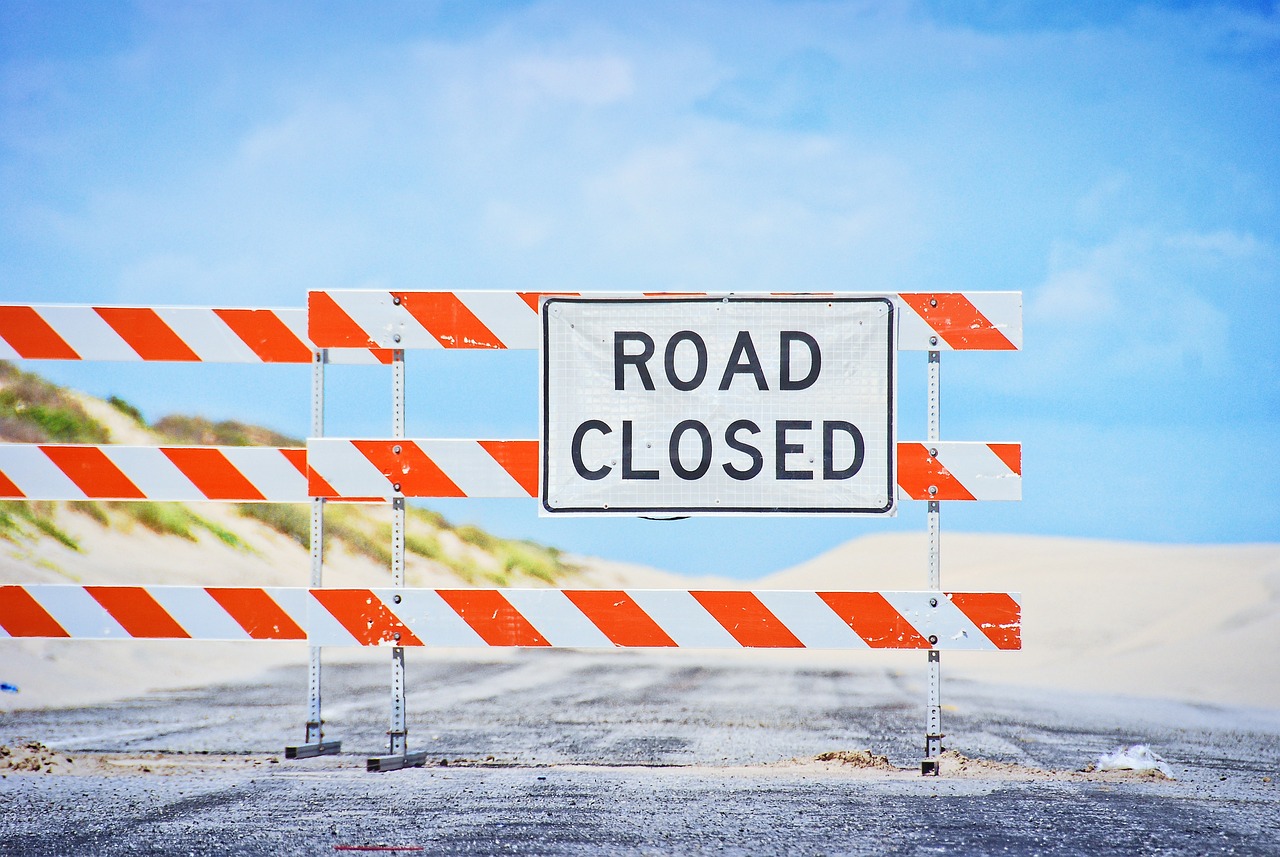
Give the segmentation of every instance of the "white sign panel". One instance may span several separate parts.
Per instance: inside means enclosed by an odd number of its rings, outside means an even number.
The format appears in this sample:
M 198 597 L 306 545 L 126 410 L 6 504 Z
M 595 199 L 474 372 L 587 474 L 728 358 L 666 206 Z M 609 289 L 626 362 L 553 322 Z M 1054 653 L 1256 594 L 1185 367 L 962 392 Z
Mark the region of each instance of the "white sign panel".
M 542 509 L 544 514 L 895 514 L 894 305 L 889 297 L 728 297 L 616 299 L 549 297 L 542 305 Z

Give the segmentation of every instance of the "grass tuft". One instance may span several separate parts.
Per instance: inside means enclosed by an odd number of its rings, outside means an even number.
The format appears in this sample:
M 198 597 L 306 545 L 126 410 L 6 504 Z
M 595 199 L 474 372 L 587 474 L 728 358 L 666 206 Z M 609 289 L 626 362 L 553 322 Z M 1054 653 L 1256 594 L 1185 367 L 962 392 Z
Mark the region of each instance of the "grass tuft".
M 35 528 L 38 533 L 52 538 L 72 550 L 79 552 L 83 551 L 78 542 L 55 524 L 56 504 L 51 502 L 37 501 L 5 500 L 0 502 L 0 538 L 16 543 L 20 540 L 38 537 L 23 526 L 24 522 Z
M 259 521 L 277 532 L 290 538 L 309 550 L 310 546 L 310 516 L 309 507 L 301 504 L 245 503 L 237 505 L 238 511 L 242 516 Z
M 197 540 L 192 528 L 192 515 L 180 504 L 145 501 L 139 502 L 121 503 L 120 507 L 134 520 L 146 528 L 158 534 L 176 536 L 192 542 Z
M 110 527 L 111 521 L 109 516 L 100 503 L 93 501 L 70 501 L 66 503 L 68 510 L 82 514 L 90 518 L 104 528 Z

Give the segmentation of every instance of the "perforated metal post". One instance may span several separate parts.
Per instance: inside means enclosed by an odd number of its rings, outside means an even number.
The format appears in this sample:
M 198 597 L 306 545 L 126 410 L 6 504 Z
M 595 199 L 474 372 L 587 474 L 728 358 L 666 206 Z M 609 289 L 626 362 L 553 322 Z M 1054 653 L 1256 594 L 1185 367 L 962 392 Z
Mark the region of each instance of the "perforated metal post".
M 304 744 L 286 747 L 285 758 L 304 758 L 340 752 L 340 741 L 323 742 L 323 728 L 321 690 L 321 647 L 311 645 L 309 653 L 308 688 L 309 711 Z M 325 366 L 328 360 L 327 350 L 322 349 L 312 352 L 311 416 L 310 437 L 324 437 Z M 310 585 L 317 588 L 322 585 L 324 546 L 323 520 L 325 500 L 321 498 L 311 498 L 310 539 L 311 576 Z
M 928 694 L 926 720 L 925 757 L 921 763 L 921 775 L 939 775 L 939 757 L 942 752 L 942 739 L 940 685 L 940 652 L 932 648 L 928 653 Z M 936 445 L 940 438 L 940 352 L 932 349 L 928 354 L 928 414 L 927 439 L 930 457 L 937 455 Z M 940 501 L 928 500 L 928 585 L 930 590 L 937 591 L 941 589 L 940 572 Z M 936 486 L 929 486 L 930 495 L 936 494 Z
M 407 746 L 407 728 L 405 659 L 403 647 L 396 646 L 392 650 L 391 707 L 388 734 L 388 755 L 367 759 L 367 770 L 372 771 L 389 771 L 424 765 L 425 751 L 410 753 Z M 405 498 L 397 497 L 392 500 L 392 553 L 391 571 L 393 588 L 404 588 L 406 551 L 405 542 L 406 514 Z M 405 437 L 405 369 L 403 349 L 393 349 L 392 354 L 392 438 L 399 440 Z M 394 600 L 398 604 L 401 596 L 395 595 Z M 398 455 L 400 451 L 398 446 L 393 449 Z M 394 490 L 400 490 L 397 483 Z

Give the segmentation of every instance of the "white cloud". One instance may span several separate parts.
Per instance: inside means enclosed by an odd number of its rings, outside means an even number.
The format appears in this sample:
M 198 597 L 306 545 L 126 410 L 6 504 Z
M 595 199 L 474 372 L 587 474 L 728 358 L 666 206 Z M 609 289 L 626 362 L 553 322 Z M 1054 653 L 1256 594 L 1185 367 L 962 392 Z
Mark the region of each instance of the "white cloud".
M 613 104 L 627 99 L 634 91 L 633 67 L 625 58 L 614 56 L 604 57 L 524 58 L 511 62 L 510 69 L 514 84 L 520 88 L 553 98 L 594 106 Z
M 1029 350 L 1038 364 L 1036 382 L 1050 388 L 1148 377 L 1165 384 L 1173 372 L 1222 378 L 1230 369 L 1233 329 L 1241 325 L 1239 290 L 1250 290 L 1257 282 L 1257 265 L 1274 256 L 1274 250 L 1254 236 L 1228 231 L 1171 233 L 1153 229 L 1124 231 L 1101 245 L 1082 247 L 1061 243 L 1053 250 L 1048 278 L 1029 293 L 1026 308 Z

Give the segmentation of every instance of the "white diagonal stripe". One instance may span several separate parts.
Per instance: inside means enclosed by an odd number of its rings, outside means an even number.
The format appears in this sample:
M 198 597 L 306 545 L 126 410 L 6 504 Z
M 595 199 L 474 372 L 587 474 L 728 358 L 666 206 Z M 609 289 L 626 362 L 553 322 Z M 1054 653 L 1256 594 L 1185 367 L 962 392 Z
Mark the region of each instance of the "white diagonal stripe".
M 71 637 L 95 639 L 132 639 L 131 635 L 82 587 L 65 585 L 40 585 L 25 587 L 28 592 L 66 631 Z
M 1023 343 L 1022 314 L 1022 292 L 965 292 L 965 296 L 984 317 L 1017 348 L 1021 350 Z
M 38 312 L 63 339 L 85 360 L 120 361 L 138 361 L 142 359 L 102 318 L 91 306 L 51 306 L 34 307 Z
M 530 308 L 516 291 L 459 291 L 455 296 L 509 349 L 538 349 L 541 343 L 541 333 L 538 313 Z
M 1021 501 L 1021 476 L 1013 471 L 995 454 L 987 443 L 973 442 L 945 442 L 935 444 L 938 450 L 937 460 L 978 500 L 997 501 Z
M 0 470 L 27 498 L 73 500 L 86 499 L 86 494 L 35 444 L 0 444 Z
M 106 457 L 122 471 L 128 478 L 149 500 L 204 501 L 206 497 L 177 466 L 167 458 L 159 447 L 121 446 L 106 445 L 101 448 Z
M 898 320 L 898 331 L 897 346 L 898 350 L 953 350 L 951 346 L 911 307 L 904 300 L 896 299 L 895 304 Z M 930 343 L 930 337 L 936 337 L 937 343 Z
M 193 586 L 147 586 L 147 591 L 193 639 L 234 641 L 251 639 L 249 635 L 204 588 Z
M 722 648 L 741 648 L 741 644 L 687 591 L 677 590 L 626 590 L 627 595 L 632 598 L 641 609 L 650 616 L 677 645 L 683 647 Z
M 427 349 L 444 347 L 405 307 L 394 304 L 391 294 L 385 291 L 337 291 L 327 293 L 375 343 L 384 348 Z M 400 335 L 400 342 L 395 341 L 395 335 Z
M 528 492 L 475 440 L 413 440 L 405 442 L 415 444 L 469 497 L 491 498 L 528 497 Z
M 314 646 L 341 646 L 348 647 L 361 645 L 333 615 L 329 610 L 314 597 L 309 590 L 298 590 L 305 594 L 305 621 L 298 622 L 299 614 L 277 598 L 277 602 L 289 612 L 296 622 L 306 629 L 309 643 Z
M 444 600 L 434 589 L 380 589 L 374 591 L 382 601 L 427 647 L 487 647 L 487 643 Z M 395 604 L 394 599 L 398 594 L 402 600 L 400 604 Z
M 869 645 L 814 592 L 794 591 L 760 590 L 753 593 L 807 648 L 844 649 L 868 649 Z
M 973 622 L 942 593 L 925 591 L 921 592 L 883 592 L 884 599 L 896 610 L 924 637 L 937 636 L 937 647 L 951 650 L 992 650 L 996 647 L 976 626 Z M 931 600 L 937 601 L 936 606 L 930 604 Z
M 249 480 L 268 501 L 293 502 L 305 502 L 308 498 L 306 478 L 295 468 L 279 449 L 266 447 L 218 447 L 224 456 Z
M 342 497 L 382 497 L 390 499 L 396 496 L 391 484 L 380 470 L 375 466 L 347 439 L 308 438 L 307 451 L 309 467 L 314 470 Z
M 202 361 L 228 363 L 262 363 L 261 359 L 209 308 L 197 307 L 163 307 L 155 309 L 157 314 Z
M 551 645 L 556 647 L 609 648 L 615 646 L 559 589 L 506 589 L 501 592 L 512 605 Z

